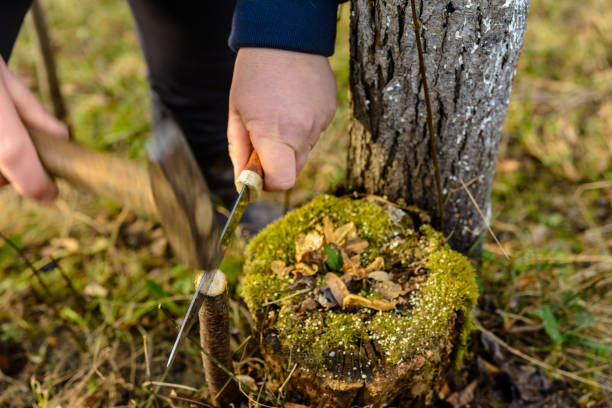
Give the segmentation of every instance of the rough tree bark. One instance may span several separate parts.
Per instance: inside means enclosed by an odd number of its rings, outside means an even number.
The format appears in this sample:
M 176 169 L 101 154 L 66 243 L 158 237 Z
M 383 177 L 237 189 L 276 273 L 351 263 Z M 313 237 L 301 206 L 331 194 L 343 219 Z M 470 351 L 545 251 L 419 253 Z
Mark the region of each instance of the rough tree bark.
M 467 251 L 487 226 L 462 185 L 464 181 L 486 218 L 490 215 L 490 195 L 498 144 L 509 101 L 513 77 L 524 37 L 530 0 L 464 0 L 430 1 L 416 0 L 432 107 L 441 176 L 445 235 L 451 234 L 450 243 L 453 248 L 463 252 Z M 352 0 L 351 5 L 351 83 L 353 116 L 350 128 L 349 166 L 348 179 L 352 188 L 396 200 L 401 198 L 435 215 L 437 206 L 436 187 L 426 123 L 426 109 L 415 41 L 410 2 L 405 0 Z

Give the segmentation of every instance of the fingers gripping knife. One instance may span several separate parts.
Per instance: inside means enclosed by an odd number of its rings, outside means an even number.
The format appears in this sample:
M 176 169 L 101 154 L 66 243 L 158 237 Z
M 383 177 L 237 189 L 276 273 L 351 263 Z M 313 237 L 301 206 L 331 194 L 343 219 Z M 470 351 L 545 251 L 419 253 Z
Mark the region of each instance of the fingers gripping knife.
M 239 192 L 239 195 L 223 228 L 219 242 L 224 251 L 230 243 L 236 228 L 249 202 L 257 201 L 261 193 L 263 184 L 263 170 L 257 152 L 253 150 L 245 168 L 241 173 L 236 182 L 236 186 Z M 173 363 L 178 347 L 184 336 L 188 334 L 196 320 L 196 313 L 200 308 L 204 300 L 204 293 L 207 293 L 210 286 L 214 278 L 214 270 L 206 270 L 200 280 L 197 288 L 182 323 L 167 363 L 167 368 Z

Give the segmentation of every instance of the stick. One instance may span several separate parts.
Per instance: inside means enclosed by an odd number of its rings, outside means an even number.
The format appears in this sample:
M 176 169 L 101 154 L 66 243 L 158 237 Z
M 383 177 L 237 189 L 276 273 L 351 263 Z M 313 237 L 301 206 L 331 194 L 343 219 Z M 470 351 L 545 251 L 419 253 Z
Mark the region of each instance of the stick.
M 210 288 L 206 294 L 202 293 L 198 296 L 204 296 L 204 301 L 198 313 L 200 328 L 200 339 L 202 348 L 206 350 L 213 356 L 225 367 L 230 370 L 233 368 L 231 351 L 230 347 L 229 300 L 226 277 L 221 271 L 217 269 Z M 233 403 L 236 407 L 242 399 L 237 385 L 224 370 L 213 361 L 206 354 L 202 353 L 202 361 L 210 394 L 214 399 L 215 404 L 222 406 L 229 406 Z M 197 278 L 195 284 L 200 283 Z
M 39 0 L 34 0 L 31 7 L 32 20 L 39 51 L 40 61 L 37 66 L 39 77 L 39 84 L 48 94 L 52 104 L 54 116 L 63 121 L 67 121 L 67 112 L 61 91 L 59 79 L 57 73 L 55 60 L 52 48 L 52 43 L 43 10 L 40 4 Z

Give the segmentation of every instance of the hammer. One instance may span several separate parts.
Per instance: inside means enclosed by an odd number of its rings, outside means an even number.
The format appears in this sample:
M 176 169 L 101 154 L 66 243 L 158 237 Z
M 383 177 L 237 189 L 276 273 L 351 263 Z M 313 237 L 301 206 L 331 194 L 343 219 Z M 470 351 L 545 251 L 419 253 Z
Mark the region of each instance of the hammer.
M 183 264 L 195 269 L 205 269 L 216 268 L 221 261 L 222 253 L 219 243 L 219 234 L 209 190 L 196 161 L 179 127 L 171 119 L 157 122 L 149 148 L 148 168 L 108 153 L 92 151 L 69 141 L 59 139 L 30 129 L 30 135 L 42 164 L 51 175 L 62 178 L 77 188 L 113 199 L 143 215 L 158 219 L 164 228 L 173 251 Z

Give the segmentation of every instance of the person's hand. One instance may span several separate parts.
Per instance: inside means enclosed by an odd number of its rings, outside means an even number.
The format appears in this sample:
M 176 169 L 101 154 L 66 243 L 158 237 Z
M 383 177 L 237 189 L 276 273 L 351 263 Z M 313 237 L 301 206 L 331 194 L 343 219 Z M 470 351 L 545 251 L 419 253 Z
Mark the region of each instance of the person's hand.
M 305 164 L 308 154 L 333 117 L 336 109 L 336 85 L 335 78 L 326 58 L 322 56 L 282 50 L 259 48 L 240 48 L 236 61 L 230 96 L 228 130 L 229 153 L 234 166 L 235 178 L 245 168 L 252 146 L 258 153 L 264 172 L 264 189 L 271 191 L 287 190 L 295 184 L 296 176 Z
M 44 170 L 28 134 L 25 126 L 62 138 L 68 138 L 68 130 L 62 123 L 50 115 L 39 101 L 15 75 L 9 71 L 3 59 L 0 56 L 0 187 L 9 183 L 23 196 L 41 201 L 51 201 L 57 197 L 57 188 Z

